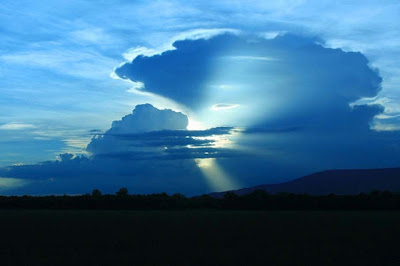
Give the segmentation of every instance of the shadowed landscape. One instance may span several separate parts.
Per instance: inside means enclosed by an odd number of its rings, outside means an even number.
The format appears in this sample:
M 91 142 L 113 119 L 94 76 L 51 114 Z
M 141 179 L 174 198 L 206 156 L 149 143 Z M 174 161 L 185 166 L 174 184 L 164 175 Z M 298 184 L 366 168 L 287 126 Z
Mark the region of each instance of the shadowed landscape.
M 112 194 L 103 194 L 97 189 L 90 194 L 71 196 L 0 196 L 0 258 L 3 265 L 264 265 L 268 264 L 279 265 L 398 265 L 400 261 L 397 242 L 400 236 L 400 195 L 387 191 L 375 191 L 353 195 L 315 195 L 284 193 L 269 194 L 264 190 L 254 190 L 248 194 L 238 195 L 233 192 L 187 197 L 181 194 L 169 195 L 165 193 L 145 195 L 131 195 L 125 187 Z
M 3 265 L 264 265 L 268 264 L 279 265 L 398 265 L 400 258 L 397 244 L 400 234 L 400 212 L 378 212 L 338 211 L 334 212 L 258 211 L 147 211 L 48 211 L 44 210 L 30 211 L 10 211 L 0 210 L 1 235 L 0 244 L 0 258 Z

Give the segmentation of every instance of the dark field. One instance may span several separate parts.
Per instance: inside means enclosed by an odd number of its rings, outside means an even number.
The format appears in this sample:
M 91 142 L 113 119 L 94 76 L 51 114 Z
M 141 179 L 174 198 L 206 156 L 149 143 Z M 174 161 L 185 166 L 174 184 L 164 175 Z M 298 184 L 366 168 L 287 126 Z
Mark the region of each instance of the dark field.
M 0 240 L 0 265 L 256 265 L 400 265 L 400 212 L 346 211 L 286 211 L 197 211 L 92 211 L 22 210 L 4 211 L 0 212 L 1 235 Z

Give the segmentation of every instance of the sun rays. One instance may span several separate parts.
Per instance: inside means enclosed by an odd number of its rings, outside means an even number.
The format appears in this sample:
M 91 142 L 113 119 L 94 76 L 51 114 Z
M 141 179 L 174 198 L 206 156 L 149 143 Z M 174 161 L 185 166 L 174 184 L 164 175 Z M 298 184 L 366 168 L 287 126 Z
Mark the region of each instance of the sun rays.
M 240 187 L 238 183 L 230 176 L 226 172 L 217 162 L 215 158 L 205 158 L 203 159 L 194 159 L 197 165 L 203 174 L 210 188 L 214 191 L 222 191 L 227 190 L 236 189 Z

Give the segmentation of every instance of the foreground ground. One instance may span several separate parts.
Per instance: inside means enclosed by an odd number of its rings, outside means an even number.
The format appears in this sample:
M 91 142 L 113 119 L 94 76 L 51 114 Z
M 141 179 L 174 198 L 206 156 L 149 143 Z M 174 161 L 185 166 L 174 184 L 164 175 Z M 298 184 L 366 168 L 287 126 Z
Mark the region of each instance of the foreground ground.
M 271 211 L 169 211 L 76 211 L 0 210 L 0 257 L 1 265 L 256 265 L 400 265 L 400 212 L 310 211 L 287 212 Z

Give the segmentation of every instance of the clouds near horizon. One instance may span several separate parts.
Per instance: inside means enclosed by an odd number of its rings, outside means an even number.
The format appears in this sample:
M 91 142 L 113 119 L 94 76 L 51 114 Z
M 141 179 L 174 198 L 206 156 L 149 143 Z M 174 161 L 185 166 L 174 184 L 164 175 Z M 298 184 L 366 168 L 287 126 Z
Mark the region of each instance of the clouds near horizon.
M 109 190 L 118 184 L 135 187 L 141 193 L 152 191 L 183 192 L 190 194 L 230 188 L 282 181 L 315 171 L 336 168 L 397 167 L 399 151 L 399 132 L 380 132 L 370 129 L 373 118 L 384 113 L 383 105 L 357 103 L 360 99 L 377 96 L 382 87 L 382 78 L 362 53 L 326 48 L 321 39 L 289 34 L 285 34 L 266 39 L 254 34 L 225 34 L 204 38 L 179 40 L 173 44 L 175 49 L 149 55 L 139 55 L 114 70 L 119 77 L 144 84 L 138 90 L 167 98 L 190 111 L 186 114 L 168 109 L 158 109 L 149 104 L 137 105 L 133 112 L 112 123 L 110 129 L 93 137 L 87 148 L 93 157 L 64 155 L 61 161 L 25 166 L 16 166 L 0 169 L 0 177 L 36 180 L 35 187 L 45 183 L 45 191 L 61 191 L 63 186 L 71 191 L 79 184 L 77 192 L 99 183 Z M 207 129 L 187 130 L 189 120 L 194 118 L 205 125 Z M 223 178 L 218 183 L 208 178 Z M 217 183 L 224 186 L 213 187 Z

